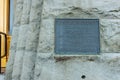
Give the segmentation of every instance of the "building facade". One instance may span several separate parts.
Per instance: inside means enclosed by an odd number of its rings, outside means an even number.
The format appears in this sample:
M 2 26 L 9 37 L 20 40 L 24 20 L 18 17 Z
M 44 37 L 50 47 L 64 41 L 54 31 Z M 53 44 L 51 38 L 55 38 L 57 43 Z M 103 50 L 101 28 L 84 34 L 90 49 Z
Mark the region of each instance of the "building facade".
M 11 44 L 10 55 L 6 70 L 6 75 L 5 80 L 84 80 L 120 80 L 120 26 L 120 1 L 118 0 L 98 0 L 100 1 L 92 0 L 15 0 L 14 3 L 14 20 L 12 34 L 12 40 Z M 61 19 L 65 18 L 72 19 L 72 18 L 77 19 L 99 19 L 100 29 L 100 55 L 66 55 L 62 56 L 60 55 L 56 55 L 54 51 L 55 45 L 55 33 L 54 28 L 55 28 L 54 24 L 56 18 L 60 18 Z

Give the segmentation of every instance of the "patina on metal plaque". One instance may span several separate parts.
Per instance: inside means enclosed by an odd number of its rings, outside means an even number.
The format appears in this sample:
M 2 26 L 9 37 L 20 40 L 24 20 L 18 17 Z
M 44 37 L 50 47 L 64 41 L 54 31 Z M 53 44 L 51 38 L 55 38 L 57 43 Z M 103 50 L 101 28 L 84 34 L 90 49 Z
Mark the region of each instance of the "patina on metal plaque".
M 97 19 L 55 19 L 55 53 L 58 54 L 73 54 L 71 55 L 76 54 L 99 54 L 100 52 L 100 39 L 99 24 L 99 20 Z

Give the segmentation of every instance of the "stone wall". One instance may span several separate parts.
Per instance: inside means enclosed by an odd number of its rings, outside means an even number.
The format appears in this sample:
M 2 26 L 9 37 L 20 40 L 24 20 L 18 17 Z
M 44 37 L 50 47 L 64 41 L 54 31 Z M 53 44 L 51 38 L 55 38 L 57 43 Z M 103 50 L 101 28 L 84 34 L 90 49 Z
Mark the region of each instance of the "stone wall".
M 15 17 L 14 21 L 13 36 L 11 46 L 10 58 L 9 59 L 6 71 L 6 80 L 83 80 L 81 79 L 90 80 L 120 80 L 120 76 L 119 78 L 120 72 L 120 19 L 120 4 L 119 6 L 120 1 L 118 0 L 102 0 L 98 1 L 94 0 L 17 0 L 16 5 Z M 78 18 L 83 19 L 87 18 L 92 19 L 96 19 L 96 18 L 100 20 L 100 35 L 101 47 L 101 51 L 100 55 L 76 55 L 78 56 L 71 55 L 61 56 L 55 55 L 54 50 L 54 40 L 55 36 L 54 31 L 54 22 L 55 18 Z

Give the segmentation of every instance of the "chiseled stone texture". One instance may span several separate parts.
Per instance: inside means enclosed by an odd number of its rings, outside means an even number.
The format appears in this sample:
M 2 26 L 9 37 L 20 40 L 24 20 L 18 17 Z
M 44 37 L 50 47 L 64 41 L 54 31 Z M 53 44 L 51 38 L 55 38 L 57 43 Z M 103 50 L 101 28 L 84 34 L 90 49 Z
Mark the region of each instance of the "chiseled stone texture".
M 101 47 L 103 52 L 120 52 L 120 20 L 118 19 L 102 19 L 101 22 L 101 37 L 102 41 L 101 39 L 102 44 Z
M 6 74 L 6 80 L 83 80 L 82 77 L 84 74 L 84 80 L 120 80 L 120 26 L 120 1 L 118 0 L 98 0 L 100 1 L 92 0 L 28 0 L 24 0 L 22 3 L 22 0 L 17 0 L 14 23 L 15 26 L 13 32 L 13 38 L 11 46 L 11 54 L 8 63 Z M 95 19 L 99 19 L 100 23 L 100 35 L 101 51 L 100 55 L 75 55 L 77 56 L 71 55 L 61 56 L 55 55 L 54 50 L 55 45 L 54 42 L 55 38 L 54 29 L 54 22 L 55 18 L 66 18 Z

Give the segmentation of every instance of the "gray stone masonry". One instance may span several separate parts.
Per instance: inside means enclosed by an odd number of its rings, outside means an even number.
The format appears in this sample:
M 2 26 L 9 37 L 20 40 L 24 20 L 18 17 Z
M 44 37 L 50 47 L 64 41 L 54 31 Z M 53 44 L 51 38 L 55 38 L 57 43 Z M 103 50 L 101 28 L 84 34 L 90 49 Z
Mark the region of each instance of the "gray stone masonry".
M 11 44 L 10 55 L 6 70 L 6 73 L 5 80 L 82 80 L 83 76 L 85 80 L 120 80 L 120 0 L 17 0 L 16 2 L 14 20 L 14 25 L 12 35 L 12 40 Z M 100 55 L 68 55 L 64 56 L 56 55 L 54 52 L 55 43 L 54 42 L 55 35 L 54 30 L 54 22 L 55 18 L 68 18 L 89 19 L 99 19 L 100 21 L 100 45 L 101 51 Z

